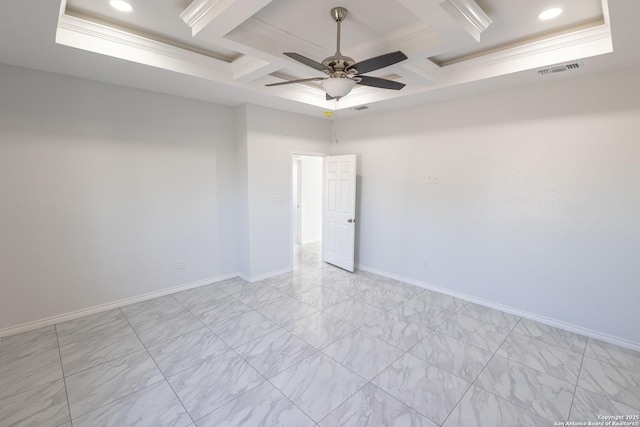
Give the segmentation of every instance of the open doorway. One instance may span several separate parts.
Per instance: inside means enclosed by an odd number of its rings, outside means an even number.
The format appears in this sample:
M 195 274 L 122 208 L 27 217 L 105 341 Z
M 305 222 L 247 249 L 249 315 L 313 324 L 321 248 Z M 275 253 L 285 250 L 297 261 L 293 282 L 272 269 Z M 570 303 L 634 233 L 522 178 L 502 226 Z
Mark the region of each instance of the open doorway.
M 316 261 L 320 261 L 322 249 L 322 218 L 323 212 L 322 207 L 323 157 L 315 155 L 292 154 L 292 247 L 293 265 L 312 258 Z

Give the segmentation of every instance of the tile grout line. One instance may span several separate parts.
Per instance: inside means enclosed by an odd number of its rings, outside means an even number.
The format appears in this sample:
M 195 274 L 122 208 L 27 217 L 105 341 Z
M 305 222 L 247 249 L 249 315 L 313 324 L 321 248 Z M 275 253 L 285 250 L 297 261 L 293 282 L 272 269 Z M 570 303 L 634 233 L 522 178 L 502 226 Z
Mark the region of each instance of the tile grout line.
M 193 313 L 185 306 L 179 301 L 178 301 L 182 306 L 202 323 L 207 330 L 223 342 L 229 349 L 225 352 L 232 351 L 246 363 L 254 370 L 255 370 L 257 374 L 261 376 L 265 381 L 245 391 L 239 395 L 217 407 L 211 411 L 201 417 L 196 421 L 198 421 L 209 415 L 214 412 L 228 404 L 239 399 L 243 396 L 261 385 L 265 382 L 269 382 L 273 386 L 269 380 L 252 366 L 233 346 L 229 345 L 226 341 L 216 334 L 208 325 L 203 322 Z M 196 422 L 191 415 L 185 408 L 185 410 L 189 416 L 192 420 L 193 424 L 196 425 Z M 177 395 L 177 394 L 171 385 L 169 384 L 172 390 L 182 405 L 182 402 Z M 280 327 L 280 329 L 285 329 L 277 323 L 272 321 L 272 322 Z M 201 364 L 206 361 L 203 361 L 191 367 L 192 368 Z M 263 315 L 254 309 L 250 310 L 261 315 Z M 278 390 L 283 396 L 289 400 L 288 397 Z M 256 339 L 263 338 L 266 334 L 261 337 L 255 338 Z M 220 288 L 220 290 L 228 294 L 227 292 Z M 240 304 L 244 304 L 242 302 L 236 299 Z M 233 318 L 243 315 L 244 314 L 237 315 Z M 298 408 L 306 415 L 308 416 L 305 412 Z M 290 403 L 297 407 L 293 402 Z M 309 419 L 313 420 L 310 416 Z M 255 341 L 251 340 L 247 342 Z M 270 332 L 275 332 L 274 330 Z M 245 343 L 241 345 L 245 345 Z M 215 357 L 217 356 L 212 356 Z M 189 369 L 191 368 L 186 368 Z M 184 408 L 184 403 L 183 406 Z
M 515 325 L 511 328 L 507 328 L 501 327 L 491 323 L 488 321 L 476 318 L 468 315 L 463 312 L 460 312 L 461 310 L 455 313 L 465 317 L 478 322 L 486 326 L 490 326 L 490 327 L 507 331 L 511 333 L 515 327 L 519 322 L 521 318 L 522 317 L 514 316 L 519 318 Z
M 553 347 L 566 351 L 577 354 L 581 354 L 580 353 L 574 350 L 560 345 L 547 342 L 540 339 L 539 338 L 526 333 L 515 331 L 515 327 L 513 331 L 513 333 L 519 336 L 525 337 L 530 339 L 536 342 Z M 585 348 L 586 346 L 587 340 L 586 342 L 585 340 Z M 582 352 L 584 355 L 584 348 Z
M 305 360 L 320 352 L 320 350 L 316 351 L 304 359 L 295 364 L 279 373 L 266 380 L 269 384 L 283 396 L 295 407 L 299 410 L 306 416 L 316 425 L 319 423 L 301 408 L 290 398 L 275 385 L 272 383 L 271 379 L 285 371 L 301 363 Z
M 484 325 L 493 327 L 498 328 L 498 327 L 483 320 L 460 313 L 467 304 L 460 307 L 447 319 L 440 323 L 433 331 L 436 332 L 441 333 L 453 339 L 464 343 L 471 346 L 479 348 L 486 351 L 486 350 L 474 344 L 472 344 L 458 338 L 452 336 L 442 331 L 439 331 L 438 328 L 457 313 L 459 313 L 464 316 L 477 321 Z M 521 334 L 515 331 L 518 324 L 522 321 L 522 317 L 515 316 L 519 318 L 512 328 L 509 329 L 509 333 L 505 337 L 505 338 L 493 354 L 490 360 L 494 358 L 493 357 L 508 338 L 510 336 L 514 333 L 520 335 L 533 339 L 538 342 L 560 349 L 574 353 L 574 351 L 557 345 L 547 343 L 525 334 Z M 540 371 L 538 371 L 551 376 L 565 382 L 570 383 L 564 378 L 559 378 L 546 372 Z M 422 341 L 432 334 L 431 333 L 421 340 Z M 508 330 L 505 328 L 501 328 L 499 329 Z M 412 347 L 415 348 L 419 343 Z M 518 363 L 513 361 L 509 359 L 511 362 Z M 521 365 L 523 366 L 527 367 L 526 365 Z M 476 380 L 479 375 L 476 376 Z M 456 376 L 458 375 L 451 373 Z M 583 354 L 584 356 L 584 349 Z M 577 385 L 577 379 L 576 382 Z
M 66 376 L 64 370 L 64 366 L 63 366 L 61 353 L 58 334 L 57 328 L 57 324 L 55 324 L 54 329 L 56 336 L 56 340 L 60 361 L 60 367 L 61 367 L 63 383 L 65 388 L 65 394 L 67 402 L 67 407 L 69 414 L 69 422 L 71 425 L 73 427 L 73 420 L 70 405 L 66 382 Z
M 195 318 L 202 323 L 205 328 L 227 346 L 230 349 L 218 355 L 210 357 L 180 372 L 183 372 L 187 369 L 191 369 L 204 363 L 208 360 L 221 355 L 230 351 L 232 351 L 253 369 L 256 369 L 238 353 L 235 349 L 219 336 L 205 323 L 180 301 L 176 298 L 175 298 L 181 306 L 195 317 Z M 260 384 L 247 390 L 236 397 L 221 405 L 199 418 L 198 421 L 214 412 L 224 406 L 238 399 L 259 386 Z M 167 382 L 181 404 L 191 419 L 194 426 L 196 425 L 196 422 L 191 415 L 167 379 Z M 234 297 L 223 289 L 218 289 L 233 298 Z M 266 380 L 262 374 L 256 370 L 257 373 Z M 244 315 L 240 314 L 226 320 Z M 243 304 L 242 302 L 234 298 L 238 303 Z M 255 311 L 253 308 L 251 311 Z
M 162 376 L 164 380 L 172 391 L 174 395 L 178 401 L 193 424 L 195 425 L 195 421 L 184 405 L 184 404 L 179 397 L 169 382 L 163 371 L 162 371 L 153 357 L 145 344 L 141 339 L 138 333 L 130 322 L 127 316 L 122 311 L 122 314 L 125 318 L 127 322 L 134 332 L 138 338 L 145 350 L 149 358 L 152 360 L 158 371 Z M 148 386 L 137 391 L 131 393 L 125 397 L 131 396 L 131 395 L 152 386 L 158 383 L 155 383 Z M 183 334 L 175 338 L 177 338 L 186 334 Z M 173 296 L 171 295 L 174 300 Z
M 124 354 L 118 355 L 117 357 L 113 357 L 113 358 L 94 365 L 89 366 L 77 371 L 68 374 L 67 376 L 73 376 L 77 374 L 79 374 L 88 370 L 96 368 L 120 358 L 131 355 L 132 354 L 143 351 L 142 349 L 136 349 L 138 350 L 131 351 Z M 69 345 L 84 341 L 88 341 L 86 340 L 82 340 L 74 343 L 66 344 Z M 136 334 L 136 338 L 138 338 L 139 340 L 139 338 Z
M 335 408 L 332 410 L 318 421 L 317 420 L 316 425 L 318 425 L 341 407 L 349 400 L 353 397 L 358 393 L 363 390 L 366 386 L 370 384 L 375 387 L 370 381 L 367 381 L 363 386 L 357 389 L 354 393 L 350 395 Z
M 111 402 L 104 404 L 92 409 L 85 413 L 79 415 L 76 419 L 80 418 L 87 415 L 92 412 L 105 407 L 111 405 L 136 393 L 154 385 L 159 383 L 161 381 L 151 384 L 142 388 L 138 390 L 127 394 Z M 141 352 L 144 350 L 140 349 L 133 352 L 122 355 L 110 360 L 103 362 L 99 364 L 73 373 L 67 376 L 73 376 L 86 371 L 90 369 L 96 368 L 120 358 L 128 356 L 135 353 Z M 127 323 L 132 329 L 139 341 L 144 346 L 137 333 L 130 324 L 123 312 L 120 312 L 127 322 Z M 66 377 L 68 377 L 64 375 L 64 367 L 63 370 L 63 377 L 65 381 L 65 391 L 66 389 Z M 88 339 L 84 339 L 76 342 L 86 341 Z M 71 418 L 70 404 L 69 404 L 70 418 Z M 56 339 L 57 337 L 57 326 L 56 329 Z M 62 365 L 62 358 L 60 354 L 61 363 Z M 68 404 L 69 403 L 68 394 L 67 395 Z M 73 424 L 73 419 L 71 419 L 71 423 Z M 120 308 L 115 309 L 121 311 Z M 60 347 L 58 347 L 58 348 L 60 352 Z M 143 349 L 146 350 L 146 347 Z
M 528 408 L 524 408 L 524 407 L 514 403 L 496 394 L 491 391 L 484 388 L 476 384 L 477 380 L 484 371 L 491 361 L 496 356 L 501 357 L 503 356 L 496 355 L 500 348 L 511 334 L 514 331 L 511 331 L 496 350 L 493 356 L 478 375 L 472 384 L 499 399 L 504 400 L 504 401 L 513 405 L 528 413 L 544 419 L 550 422 L 553 421 L 532 411 Z M 511 360 L 507 358 L 506 360 L 529 369 L 534 369 L 527 366 L 517 362 Z M 567 381 L 561 380 L 569 384 Z M 521 318 L 516 324 L 520 322 Z
M 453 407 L 452 409 L 444 420 L 441 425 L 444 425 L 451 416 L 464 397 L 474 385 L 477 386 L 476 383 L 477 380 L 486 369 L 488 365 L 489 365 L 496 355 L 500 348 L 511 334 L 512 329 L 505 337 L 500 344 L 493 353 L 491 357 L 487 362 L 482 369 L 476 376 L 473 381 L 471 381 L 469 386 L 461 396 Z M 520 318 L 516 323 L 516 326 L 520 322 Z M 494 396 L 501 397 L 499 396 L 494 394 Z
M 297 408 L 311 420 L 315 423 L 315 421 L 292 401 L 274 385 L 271 383 L 270 379 L 265 376 L 260 372 L 241 354 L 233 347 L 226 343 L 223 339 L 219 337 L 207 326 L 210 331 L 220 339 L 239 357 L 248 365 L 260 375 L 265 381 L 247 390 L 236 397 L 225 403 L 216 408 L 199 419 L 199 420 L 207 416 L 226 405 L 241 398 L 243 396 L 266 382 L 267 382 L 279 392 Z M 304 358 L 304 360 L 308 358 L 317 353 L 317 351 Z M 282 327 L 281 326 L 280 329 L 287 330 Z M 295 364 L 291 366 L 292 368 Z M 258 339 L 263 337 L 259 337 Z M 254 340 L 248 341 L 250 342 Z
M 520 362 L 501 355 L 496 355 L 496 356 L 510 363 L 518 366 L 527 370 L 535 371 L 536 373 L 545 375 L 550 377 L 558 381 L 562 382 L 571 386 L 573 386 L 573 382 L 568 380 L 565 378 L 559 378 L 555 376 L 531 367 Z
M 527 331 L 526 326 L 522 332 L 515 331 L 517 324 L 514 328 L 514 332 L 519 335 L 528 337 L 539 342 L 549 345 L 564 349 L 578 354 L 580 352 L 574 350 L 571 346 L 565 347 L 556 343 L 552 343 L 542 340 L 539 336 L 535 336 Z M 520 319 L 538 324 L 557 330 L 579 337 L 585 338 L 585 348 L 581 351 L 584 351 L 587 345 L 587 342 L 589 338 L 583 335 L 565 330 L 552 326 L 543 324 L 539 322 L 530 319 L 522 318 Z M 550 333 L 543 330 L 540 330 L 544 333 L 540 336 L 548 335 L 552 335 Z
M 584 348 L 582 357 L 576 380 L 576 383 L 574 388 L 574 392 L 572 398 L 571 404 L 569 408 L 569 412 L 567 416 L 567 421 L 571 418 L 571 414 L 573 410 L 573 407 L 580 377 L 586 353 L 586 352 L 589 342 L 588 342 L 590 338 L 587 338 L 587 340 L 585 343 L 585 348 Z
M 467 304 L 462 304 L 464 305 L 455 310 L 447 317 L 444 320 L 433 327 L 425 325 L 420 322 L 413 321 L 412 323 L 422 326 L 430 330 L 423 338 L 419 339 L 417 343 L 412 346 L 407 350 L 405 350 L 391 343 L 374 336 L 366 331 L 362 330 L 362 328 L 370 324 L 383 317 L 384 315 L 382 315 L 366 323 L 357 329 L 361 331 L 377 338 L 386 343 L 406 352 L 408 352 L 416 346 L 439 328 L 443 324 L 456 314 L 460 310 Z M 389 314 L 396 315 L 392 312 L 402 305 L 424 294 L 425 293 L 421 293 L 417 295 L 408 299 L 385 313 L 385 315 Z M 439 309 L 446 313 L 447 309 L 443 307 L 430 304 L 426 302 L 424 303 L 428 305 Z M 398 315 L 396 316 L 403 318 L 404 321 L 406 316 Z
M 382 388 L 378 387 L 373 381 L 400 359 L 409 353 L 409 351 L 407 351 L 403 354 L 391 364 L 384 369 L 372 378 L 368 383 L 400 402 L 407 407 L 411 409 L 422 416 L 438 425 L 437 423 L 425 414 L 421 412 L 417 409 L 404 402 L 392 395 Z M 436 366 L 431 364 L 427 362 L 429 365 Z
M 269 381 L 268 380 L 289 369 L 295 366 L 299 363 L 316 354 L 319 350 L 313 346 L 293 334 L 285 328 L 278 329 L 280 330 L 273 331 L 266 335 L 260 338 L 263 338 L 272 333 L 276 332 L 283 331 L 295 338 L 303 342 L 304 345 L 309 347 L 314 350 L 309 354 L 299 361 L 285 368 L 281 371 L 274 374 L 269 378 L 265 375 L 260 372 L 254 365 L 237 350 L 233 348 L 240 357 L 248 364 L 259 373 L 264 376 L 265 380 Z M 237 346 L 239 347 L 243 347 L 250 342 Z M 251 342 L 256 340 L 252 340 Z
M 317 425 L 330 415 L 330 414 L 336 410 L 340 407 L 351 398 L 369 384 L 371 384 L 371 382 L 362 377 L 358 374 L 350 369 L 350 368 L 339 362 L 333 358 L 322 351 L 322 350 L 310 345 L 309 343 L 305 341 L 306 344 L 317 350 L 305 358 L 301 360 L 295 364 L 282 371 L 283 372 L 301 363 L 305 360 L 317 354 L 317 353 L 321 353 L 325 357 L 329 358 L 342 367 L 346 369 L 366 381 L 364 385 L 356 390 L 353 394 L 350 395 L 345 399 L 335 408 L 326 415 L 323 418 L 316 422 L 315 419 L 310 416 L 297 405 L 290 399 L 279 389 L 271 382 L 271 379 L 267 379 L 268 382 L 295 406 L 310 419 Z M 296 319 L 294 322 L 290 322 L 290 325 L 298 321 L 311 316 L 317 313 L 322 313 L 330 316 L 335 319 L 348 325 L 354 329 L 346 335 L 356 331 L 360 331 L 360 328 L 353 325 L 343 320 L 324 311 L 324 308 L 310 315 L 300 319 Z M 324 346 L 323 349 L 330 345 L 344 338 L 343 336 Z M 279 324 L 282 328 L 293 335 L 298 337 L 290 331 L 285 325 L 281 325 Z M 375 308 L 382 309 L 375 306 L 365 301 L 359 300 L 359 301 L 371 306 Z M 349 299 L 358 299 L 352 296 L 346 295 L 345 301 Z M 389 310 L 385 311 L 385 314 L 394 309 L 398 306 L 404 303 L 404 302 L 393 307 Z M 397 360 L 404 355 L 404 353 L 392 362 L 389 366 L 391 366 Z M 384 314 L 371 320 L 371 322 L 375 320 L 384 315 Z M 296 299 L 294 295 L 288 295 Z M 280 372 L 272 377 L 272 378 L 280 374 Z M 303 291 L 296 294 L 302 293 L 308 291 Z M 319 287 L 324 287 L 322 283 Z M 312 289 L 318 288 L 316 286 Z M 303 338 L 297 337 L 301 340 Z M 383 371 L 389 367 L 387 366 Z M 407 351 L 400 349 L 401 350 L 405 352 Z M 331 306 L 338 304 L 336 303 Z M 246 362 L 251 364 L 248 361 Z M 396 348 L 398 347 L 393 346 Z M 366 333 L 362 331 L 361 332 Z M 330 307 L 325 307 L 328 308 Z
M 417 409 L 400 400 L 375 384 L 372 382 L 395 363 L 402 358 L 408 354 L 412 356 L 418 358 L 409 353 L 411 349 L 418 345 L 418 343 L 423 340 L 421 340 L 413 346 L 409 349 L 407 350 L 401 349 L 399 349 L 403 351 L 403 353 L 391 363 L 383 369 L 377 374 L 369 380 L 368 381 L 359 391 L 363 388 L 368 384 L 369 384 L 385 393 L 401 403 L 405 406 L 411 409 L 422 416 L 430 421 L 434 422 L 437 426 L 438 423 L 437 423 L 429 417 L 424 414 Z M 425 361 L 428 364 L 437 368 L 437 369 L 441 369 L 429 362 Z M 431 329 L 431 330 L 427 336 L 434 332 L 435 330 L 436 329 Z M 336 410 L 345 403 L 348 399 L 336 408 Z M 410 298 L 408 301 L 419 296 L 418 294 L 417 296 Z M 370 323 L 374 321 L 379 318 L 379 317 L 369 322 Z M 454 315 L 455 313 L 456 312 L 452 313 L 450 317 Z M 361 331 L 365 334 L 367 332 Z M 423 359 L 417 358 L 421 361 Z M 398 347 L 393 346 L 397 349 Z M 381 341 L 386 342 L 386 341 L 381 340 Z M 353 395 L 349 397 L 350 399 Z M 392 344 L 386 343 L 390 345 Z M 456 376 L 457 378 L 457 375 L 453 375 Z
M 461 314 L 467 317 L 474 319 L 478 321 L 500 329 L 508 330 L 511 332 L 518 324 L 523 317 L 516 315 L 512 314 L 493 308 L 485 306 L 468 301 L 465 307 L 471 307 L 471 304 L 481 308 L 489 311 L 490 312 L 495 312 L 509 316 L 517 319 L 513 326 L 509 327 L 505 327 L 497 325 L 493 323 L 489 320 L 485 320 L 481 315 L 478 317 L 474 317 L 473 315 L 462 313 Z
M 425 292 L 423 291 L 418 294 L 413 296 L 399 295 L 385 288 L 377 287 L 370 282 L 366 282 L 375 288 L 388 291 L 400 296 L 405 300 L 386 310 L 356 296 L 344 294 L 346 297 L 344 301 L 355 300 L 372 307 L 383 311 L 384 313 L 379 316 L 377 316 L 363 325 L 357 327 L 321 309 L 320 312 L 335 318 L 344 323 L 354 328 L 353 331 L 349 332 L 346 336 L 356 331 L 360 331 L 393 347 L 402 351 L 402 353 L 387 366 L 383 369 L 370 380 L 364 378 L 367 382 L 361 387 L 342 402 L 328 414 L 323 417 L 318 423 L 322 422 L 326 418 L 344 404 L 356 394 L 369 384 L 379 389 L 372 381 L 381 374 L 398 360 L 409 353 L 410 349 L 406 350 L 389 343 L 374 336 L 360 329 L 368 324 L 373 322 L 386 315 L 391 313 L 391 312 L 409 301 L 417 298 Z M 333 358 L 325 353 L 321 349 L 317 351 L 322 352 L 322 355 L 329 358 L 354 374 L 362 378 L 360 375 L 353 371 L 348 367 Z M 432 420 L 414 408 L 400 401 L 382 389 L 380 390 L 427 419 Z M 465 304 L 455 310 L 446 318 L 440 324 L 444 323 L 458 311 L 463 308 Z M 333 344 L 334 344 L 345 337 L 341 337 L 329 344 L 324 346 L 323 348 Z M 447 311 L 442 307 L 438 306 L 427 303 L 427 304 L 442 310 Z M 436 329 L 429 328 L 431 333 Z M 331 306 L 338 304 L 337 302 Z
M 509 357 L 499 356 L 508 360 L 513 363 L 549 376 L 566 383 L 570 384 L 574 383 L 567 378 L 557 375 L 554 373 L 550 373 L 544 370 L 527 365 L 519 361 L 514 360 Z M 513 330 L 509 335 L 513 334 L 524 337 L 545 345 L 548 345 L 557 349 L 563 350 L 578 356 L 580 356 L 580 354 L 572 350 L 567 349 L 563 347 L 558 346 L 541 341 L 527 335 L 521 334 Z M 582 365 L 585 356 L 585 352 L 583 349 L 580 365 L 577 373 L 576 380 L 576 386 L 578 381 Z
M 492 350 L 481 347 L 477 344 L 471 343 L 458 337 L 456 337 L 444 331 L 437 329 L 435 329 L 435 331 L 451 338 L 472 346 L 477 347 L 485 351 L 492 352 Z M 508 336 L 510 336 L 511 332 L 510 332 L 505 335 L 505 337 L 494 352 L 493 353 L 497 352 L 497 350 L 504 342 Z M 446 321 L 441 323 L 438 327 L 439 329 Z M 493 325 L 484 324 L 483 322 L 483 325 L 487 326 L 491 326 Z M 447 321 L 449 320 L 448 318 Z
M 451 415 L 462 399 L 472 386 L 475 381 L 469 381 L 451 372 L 445 370 L 427 360 L 421 358 L 410 353 L 411 350 L 417 346 L 430 335 L 437 331 L 434 328 L 428 335 L 418 342 L 397 359 L 392 364 L 408 354 L 435 368 L 443 371 L 470 384 L 468 388 L 460 396 L 460 397 L 449 413 L 445 419 L 440 423 L 437 422 L 413 407 L 401 401 L 381 388 L 381 390 L 402 403 L 406 406 L 412 409 L 424 417 L 438 425 L 442 426 Z M 392 365 L 390 365 L 377 375 L 370 380 L 372 381 L 379 376 Z M 440 324 L 441 325 L 444 323 L 455 314 L 455 312 Z M 373 387 L 377 387 L 376 385 L 372 383 Z M 477 378 L 480 374 L 475 377 Z

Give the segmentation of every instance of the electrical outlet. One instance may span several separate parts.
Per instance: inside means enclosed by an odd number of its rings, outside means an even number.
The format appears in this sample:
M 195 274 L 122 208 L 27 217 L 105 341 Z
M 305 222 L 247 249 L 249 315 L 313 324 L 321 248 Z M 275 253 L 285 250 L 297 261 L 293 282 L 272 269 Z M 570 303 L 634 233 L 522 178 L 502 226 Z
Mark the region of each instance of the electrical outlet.
M 177 265 L 178 263 L 178 269 L 185 269 L 185 261 L 183 260 L 178 260 Z
M 440 182 L 440 180 L 439 175 L 430 175 L 428 176 L 427 177 L 427 184 L 439 184 Z
M 428 268 L 428 262 L 427 260 L 423 260 L 422 263 L 422 267 L 427 268 Z

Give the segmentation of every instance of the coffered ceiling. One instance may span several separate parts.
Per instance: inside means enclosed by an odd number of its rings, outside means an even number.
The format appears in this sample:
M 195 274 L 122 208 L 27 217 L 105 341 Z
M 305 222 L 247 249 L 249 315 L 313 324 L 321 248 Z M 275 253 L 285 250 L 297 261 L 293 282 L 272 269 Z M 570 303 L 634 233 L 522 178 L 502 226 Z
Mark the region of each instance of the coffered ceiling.
M 627 50 L 626 59 L 615 66 L 640 64 L 639 54 L 630 52 L 632 44 L 627 38 L 639 35 L 627 14 L 640 12 L 637 1 L 625 0 L 610 4 L 605 0 L 341 0 L 334 2 L 318 0 L 129 0 L 134 10 L 125 14 L 110 6 L 109 0 L 60 0 L 54 16 L 50 0 L 9 0 L 0 4 L 1 20 L 0 36 L 12 32 L 12 43 L 32 49 L 36 47 L 68 56 L 72 65 L 49 63 L 14 52 L 10 47 L 0 47 L 0 61 L 143 88 L 231 105 L 250 102 L 313 114 L 329 109 L 339 109 L 347 114 L 355 107 L 363 105 L 379 110 L 459 96 L 489 87 L 497 89 L 515 83 L 533 83 L 543 78 L 555 78 L 554 74 L 577 75 L 591 69 L 607 69 L 603 64 L 616 62 L 598 60 L 620 49 Z M 282 52 L 295 52 L 319 62 L 336 51 L 336 25 L 328 13 L 334 5 L 348 8 L 348 16 L 342 24 L 341 52 L 359 61 L 399 49 L 407 55 L 408 60 L 367 74 L 406 83 L 400 91 L 358 86 L 338 103 L 327 100 L 319 82 L 266 87 L 270 83 L 325 76 L 320 72 L 291 59 Z M 16 14 L 45 24 L 53 31 L 35 36 L 15 23 Z M 539 13 L 551 7 L 560 7 L 564 11 L 557 18 L 545 21 L 538 18 Z M 107 69 L 83 64 L 83 60 L 107 65 Z M 556 65 L 577 64 L 558 74 Z

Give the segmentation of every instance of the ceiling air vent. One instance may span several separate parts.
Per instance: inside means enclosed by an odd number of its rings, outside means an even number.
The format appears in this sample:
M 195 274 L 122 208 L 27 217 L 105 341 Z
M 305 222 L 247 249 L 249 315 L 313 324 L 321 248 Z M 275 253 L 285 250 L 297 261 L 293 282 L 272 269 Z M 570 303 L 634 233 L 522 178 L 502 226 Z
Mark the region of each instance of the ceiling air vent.
M 560 73 L 571 70 L 575 70 L 583 68 L 584 64 L 581 62 L 573 62 L 575 63 L 570 63 L 558 66 L 538 70 L 538 75 L 548 75 Z
M 359 111 L 368 109 L 369 107 L 365 105 L 360 105 L 362 106 L 357 106 L 350 109 L 353 110 Z

